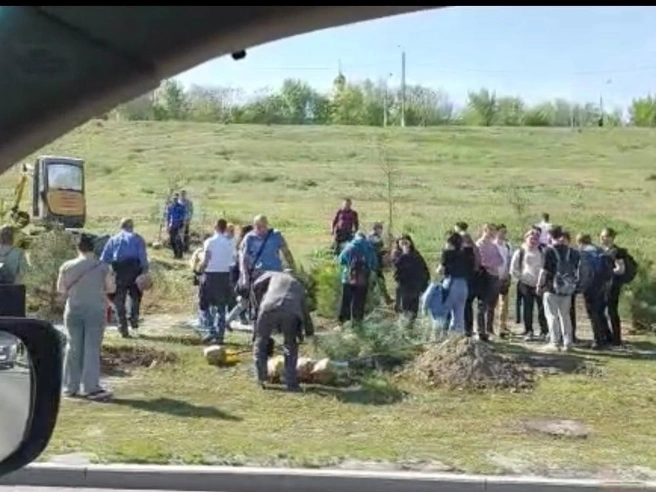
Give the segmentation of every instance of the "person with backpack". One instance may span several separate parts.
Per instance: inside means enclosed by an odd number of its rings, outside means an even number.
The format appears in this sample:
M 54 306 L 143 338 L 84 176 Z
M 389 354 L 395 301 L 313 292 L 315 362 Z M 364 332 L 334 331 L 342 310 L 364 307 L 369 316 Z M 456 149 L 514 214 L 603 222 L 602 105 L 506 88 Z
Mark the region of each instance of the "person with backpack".
M 546 348 L 550 351 L 558 351 L 561 347 L 565 351 L 571 350 L 573 342 L 570 312 L 572 297 L 576 290 L 579 282 L 579 276 L 580 256 L 578 251 L 568 246 L 561 226 L 554 226 L 551 230 L 551 245 L 545 249 L 544 265 L 540 273 L 537 286 L 537 295 L 543 295 L 544 308 L 550 334 L 550 342 Z
M 417 316 L 419 308 L 419 300 L 422 294 L 426 289 L 430 280 L 430 273 L 427 265 L 423 257 L 417 250 L 412 239 L 409 235 L 404 235 L 397 240 L 395 249 L 392 260 L 394 268 L 394 279 L 396 283 L 395 310 L 398 314 L 403 315 L 408 317 L 412 324 Z
M 534 320 L 534 310 L 537 305 L 538 317 L 538 322 L 540 330 L 540 339 L 546 341 L 549 332 L 544 310 L 543 300 L 537 292 L 537 286 L 540 273 L 544 265 L 544 255 L 539 242 L 539 235 L 532 230 L 526 233 L 524 237 L 524 242 L 513 254 L 510 267 L 511 275 L 517 282 L 517 290 L 522 299 L 522 318 L 524 325 L 524 341 L 531 341 L 535 339 L 535 335 L 533 326 Z
M 592 349 L 597 350 L 606 346 L 611 339 L 611 332 L 604 320 L 605 315 L 604 311 L 606 302 L 613 276 L 614 263 L 611 257 L 605 253 L 603 249 L 593 244 L 589 234 L 579 234 L 577 238 L 581 260 L 579 276 L 578 292 L 583 295 L 587 314 L 590 320 L 593 333 L 593 340 Z
M 612 346 L 618 347 L 622 345 L 621 322 L 619 314 L 619 302 L 623 286 L 632 282 L 637 274 L 638 266 L 636 260 L 631 256 L 627 250 L 616 245 L 615 241 L 617 234 L 614 229 L 608 227 L 603 229 L 600 235 L 600 240 L 604 251 L 612 259 L 614 266 L 613 271 L 613 275 L 607 298 L 602 321 L 607 328 L 610 324 L 611 341 L 610 342 Z
M 338 257 L 338 263 L 341 267 L 341 275 L 342 293 L 338 320 L 340 324 L 350 320 L 360 323 L 364 318 L 370 277 L 372 273 L 376 271 L 377 265 L 376 253 L 373 247 L 363 232 L 357 232 L 354 239 L 346 245 Z
M 25 253 L 21 248 L 14 246 L 15 230 L 11 225 L 5 225 L 0 228 L 0 316 L 22 317 L 26 317 L 26 290 L 23 280 L 28 268 L 28 265 Z

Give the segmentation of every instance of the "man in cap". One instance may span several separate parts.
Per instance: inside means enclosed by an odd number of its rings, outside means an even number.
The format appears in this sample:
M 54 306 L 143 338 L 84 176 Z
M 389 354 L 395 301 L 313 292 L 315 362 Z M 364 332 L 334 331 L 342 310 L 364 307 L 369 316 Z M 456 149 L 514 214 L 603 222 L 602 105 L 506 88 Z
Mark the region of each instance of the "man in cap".
M 307 306 L 306 290 L 302 283 L 292 275 L 290 269 L 280 272 L 269 271 L 262 273 L 253 284 L 252 295 L 255 305 L 257 314 L 254 329 L 254 358 L 258 383 L 264 388 L 268 377 L 267 363 L 272 335 L 277 332 L 283 334 L 283 346 L 285 361 L 285 382 L 288 390 L 297 392 L 300 388 L 297 377 L 297 366 L 299 342 L 303 340 L 305 336 L 313 336 L 313 327 Z
M 130 325 L 133 330 L 138 329 L 142 293 L 137 284 L 137 278 L 148 271 L 149 266 L 145 242 L 141 235 L 134 232 L 133 220 L 129 218 L 123 218 L 120 224 L 120 231 L 115 235 L 109 238 L 100 256 L 100 260 L 112 266 L 116 277 L 116 291 L 111 297 L 116 309 L 119 325 L 119 331 L 124 338 L 129 338 L 128 319 L 126 309 L 126 300 L 129 295 L 131 302 L 131 310 L 129 320 Z

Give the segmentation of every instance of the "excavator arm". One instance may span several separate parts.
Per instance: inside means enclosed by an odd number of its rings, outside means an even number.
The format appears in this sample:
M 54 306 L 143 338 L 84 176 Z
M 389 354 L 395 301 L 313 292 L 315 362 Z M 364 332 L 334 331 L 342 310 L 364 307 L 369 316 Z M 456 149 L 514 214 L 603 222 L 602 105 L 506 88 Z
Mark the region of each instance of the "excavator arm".
M 27 184 L 31 176 L 31 171 L 26 164 L 22 164 L 21 170 L 18 182 L 14 189 L 13 198 L 9 201 L 3 199 L 0 202 L 0 217 L 2 220 L 6 220 L 8 214 L 14 214 L 18 212 L 24 195 Z
M 12 204 L 11 211 L 15 212 L 19 211 L 20 207 L 25 191 L 28 181 L 31 176 L 31 173 L 27 165 L 23 164 L 22 167 L 19 179 L 14 191 L 14 199 Z

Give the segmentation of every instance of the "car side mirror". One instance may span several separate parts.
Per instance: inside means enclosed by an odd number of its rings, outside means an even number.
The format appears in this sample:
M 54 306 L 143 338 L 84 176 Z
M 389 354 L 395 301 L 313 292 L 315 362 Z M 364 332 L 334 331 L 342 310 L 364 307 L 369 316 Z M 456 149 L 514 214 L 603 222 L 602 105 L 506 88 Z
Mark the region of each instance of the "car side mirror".
M 64 335 L 47 322 L 34 319 L 1 317 L 0 322 L 0 475 L 4 475 L 19 469 L 35 460 L 47 446 L 55 426 L 59 410 L 62 380 Z

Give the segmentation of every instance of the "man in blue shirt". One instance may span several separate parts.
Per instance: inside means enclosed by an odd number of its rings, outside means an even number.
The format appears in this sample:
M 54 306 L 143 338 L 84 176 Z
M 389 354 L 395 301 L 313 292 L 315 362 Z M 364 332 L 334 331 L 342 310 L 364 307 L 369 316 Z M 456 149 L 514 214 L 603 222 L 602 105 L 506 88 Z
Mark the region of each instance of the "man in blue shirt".
M 283 272 L 283 258 L 291 270 L 295 270 L 295 262 L 290 250 L 281 232 L 269 227 L 267 216 L 259 215 L 254 218 L 254 229 L 244 237 L 240 247 L 240 278 L 239 285 L 248 286 L 261 274 L 268 271 Z
M 130 325 L 134 331 L 138 328 L 139 314 L 142 295 L 136 283 L 137 276 L 147 272 L 149 267 L 145 241 L 139 234 L 133 233 L 133 219 L 122 219 L 120 226 L 120 231 L 109 239 L 105 246 L 101 255 L 100 260 L 112 266 L 116 277 L 116 291 L 110 298 L 115 306 L 119 323 L 119 330 L 124 339 L 129 337 L 127 312 L 126 311 L 126 301 L 129 294 L 131 302 Z
M 187 215 L 187 210 L 179 194 L 180 193 L 175 193 L 171 202 L 167 208 L 166 220 L 170 243 L 175 259 L 183 259 L 184 245 L 183 236 L 185 223 Z

